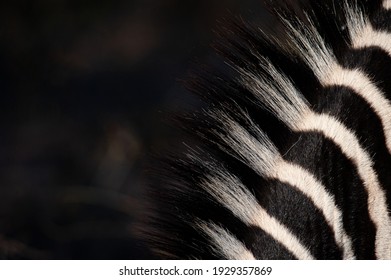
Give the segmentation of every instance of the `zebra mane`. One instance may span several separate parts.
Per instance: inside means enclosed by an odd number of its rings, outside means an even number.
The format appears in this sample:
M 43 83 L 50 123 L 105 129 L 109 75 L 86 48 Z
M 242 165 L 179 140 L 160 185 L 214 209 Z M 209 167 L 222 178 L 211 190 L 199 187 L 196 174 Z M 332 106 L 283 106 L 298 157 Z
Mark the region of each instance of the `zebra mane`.
M 231 23 L 215 46 L 229 68 L 229 75 L 216 71 L 198 74 L 187 82 L 189 89 L 205 99 L 205 108 L 181 123 L 192 139 L 185 153 L 176 155 L 165 161 L 154 176 L 148 194 L 148 210 L 141 223 L 142 234 L 158 257 L 164 258 L 289 259 L 391 259 L 391 221 L 390 217 L 391 189 L 391 112 L 391 0 L 300 1 L 300 10 L 290 2 L 268 0 L 268 6 L 275 19 L 275 25 L 259 27 L 241 20 Z

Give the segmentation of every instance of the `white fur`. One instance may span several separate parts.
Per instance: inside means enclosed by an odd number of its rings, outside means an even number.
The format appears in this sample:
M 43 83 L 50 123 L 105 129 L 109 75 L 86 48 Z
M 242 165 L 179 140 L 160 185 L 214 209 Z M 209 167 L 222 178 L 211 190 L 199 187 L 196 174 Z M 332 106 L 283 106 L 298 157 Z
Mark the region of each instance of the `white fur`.
M 301 58 L 313 71 L 315 75 L 319 78 L 332 71 L 332 67 L 335 63 L 336 59 L 333 53 L 326 45 L 323 39 L 316 29 L 316 28 L 310 18 L 307 18 L 308 22 L 306 26 L 302 26 L 304 30 L 300 30 L 292 25 L 288 20 L 282 19 L 288 31 L 288 37 L 291 44 L 288 48 L 281 42 L 277 42 L 280 46 L 280 48 L 288 52 L 291 57 L 291 52 L 293 52 Z
M 215 112 L 210 115 L 217 120 L 216 121 L 220 123 L 224 131 L 223 133 L 216 131 L 216 134 L 220 136 L 221 140 L 225 142 L 230 147 L 231 147 L 235 157 L 239 158 L 243 162 L 258 169 L 263 175 L 268 173 L 275 168 L 276 163 L 279 157 L 277 149 L 264 132 L 259 129 L 250 119 L 247 115 L 246 119 L 249 123 L 249 126 L 257 136 L 257 138 L 255 138 L 250 134 L 248 130 L 243 127 L 229 116 L 223 112 Z M 222 147 L 224 149 L 229 153 L 231 153 L 226 148 Z
M 357 49 L 368 47 L 378 47 L 387 52 L 390 57 L 391 55 L 391 34 L 385 31 L 380 31 L 373 29 L 372 25 L 366 20 L 360 16 L 356 16 L 358 17 L 353 17 L 349 23 L 349 29 L 350 35 L 352 42 L 352 46 Z
M 208 223 L 204 222 L 199 222 L 197 226 L 206 234 L 213 240 L 214 250 L 221 254 L 228 259 L 233 260 L 255 260 L 255 258 L 251 251 L 248 250 L 242 242 L 241 242 L 234 236 L 226 230 L 219 226 L 211 222 Z
M 383 3 L 383 7 L 388 10 L 391 9 L 391 0 L 384 0 Z
M 280 243 L 298 259 L 306 260 L 314 258 L 305 246 L 283 225 L 273 217 L 269 215 L 263 207 L 259 204 L 255 198 L 249 191 L 240 181 L 240 180 L 229 173 L 215 166 L 210 166 L 210 167 L 214 176 L 210 176 L 204 184 L 206 190 L 241 220 L 248 225 L 253 225 L 262 229 Z
M 258 75 L 248 71 L 240 70 L 242 79 L 242 83 L 256 95 L 260 101 L 258 105 L 268 110 L 279 118 L 293 124 L 305 112 L 309 110 L 308 103 L 298 92 L 290 80 L 273 66 L 270 61 L 261 56 L 258 56 L 259 61 L 261 66 L 265 69 L 268 76 Z

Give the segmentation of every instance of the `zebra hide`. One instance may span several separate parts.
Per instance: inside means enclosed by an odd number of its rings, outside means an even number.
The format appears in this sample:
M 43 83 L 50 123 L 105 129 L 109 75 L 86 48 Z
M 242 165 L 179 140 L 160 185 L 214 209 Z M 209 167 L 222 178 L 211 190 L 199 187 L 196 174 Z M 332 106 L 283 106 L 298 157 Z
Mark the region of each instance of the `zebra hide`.
M 158 257 L 173 259 L 391 259 L 391 7 L 391 1 L 349 0 L 301 1 L 300 9 L 288 2 L 269 0 L 268 5 L 276 20 L 273 26 L 255 26 L 239 20 L 225 28 L 216 48 L 230 69 L 230 73 L 204 72 L 188 79 L 187 86 L 205 101 L 205 108 L 181 121 L 191 139 L 184 153 L 170 157 L 154 178 L 148 193 L 148 215 L 142 219 L 143 236 Z

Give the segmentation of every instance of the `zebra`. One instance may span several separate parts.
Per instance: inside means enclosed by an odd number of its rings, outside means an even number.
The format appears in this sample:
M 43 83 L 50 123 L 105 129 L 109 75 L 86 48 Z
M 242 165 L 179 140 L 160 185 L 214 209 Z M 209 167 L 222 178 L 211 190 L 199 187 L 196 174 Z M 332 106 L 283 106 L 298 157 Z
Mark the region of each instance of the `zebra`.
M 186 151 L 165 159 L 148 191 L 148 211 L 142 222 L 143 235 L 157 257 L 168 259 L 391 259 L 391 0 L 350 0 L 300 1 L 300 10 L 290 2 L 268 0 L 268 6 L 276 21 L 273 27 L 253 25 L 243 20 L 231 22 L 220 42 L 215 47 L 230 70 L 229 74 L 216 71 L 201 73 L 189 78 L 188 87 L 203 99 L 206 107 L 190 116 L 182 117 L 181 124 L 192 140 L 186 144 Z

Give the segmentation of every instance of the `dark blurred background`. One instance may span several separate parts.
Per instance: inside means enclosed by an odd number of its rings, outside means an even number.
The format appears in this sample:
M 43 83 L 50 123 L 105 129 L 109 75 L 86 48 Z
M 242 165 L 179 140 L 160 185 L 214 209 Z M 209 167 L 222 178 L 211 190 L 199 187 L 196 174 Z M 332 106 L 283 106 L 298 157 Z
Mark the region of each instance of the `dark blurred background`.
M 261 0 L 67 0 L 12 0 L 0 5 L 0 259 L 142 259 L 151 258 L 149 251 L 134 235 L 134 219 L 140 212 L 140 195 L 145 184 L 143 168 L 150 152 L 157 151 L 170 143 L 171 131 L 163 122 L 165 112 L 180 112 L 190 110 L 197 106 L 197 99 L 187 92 L 178 80 L 185 79 L 195 61 L 206 64 L 215 63 L 215 54 L 209 46 L 215 36 L 212 30 L 218 26 L 218 21 L 228 15 L 239 15 L 256 18 L 262 16 Z

